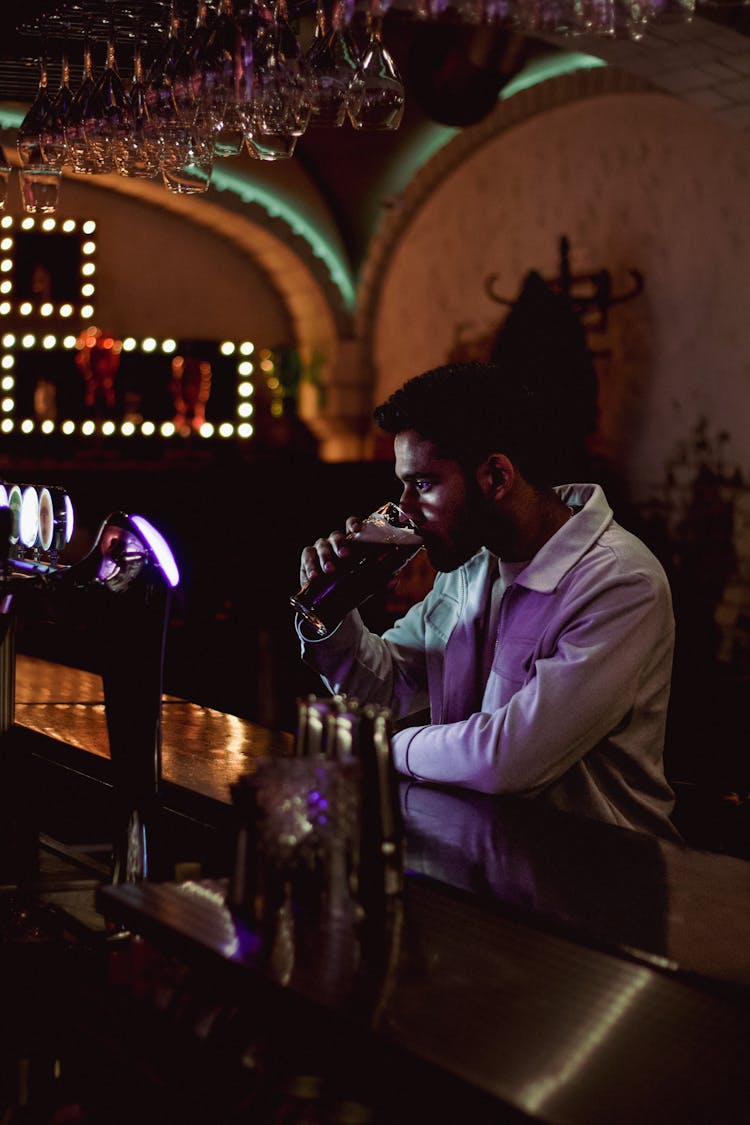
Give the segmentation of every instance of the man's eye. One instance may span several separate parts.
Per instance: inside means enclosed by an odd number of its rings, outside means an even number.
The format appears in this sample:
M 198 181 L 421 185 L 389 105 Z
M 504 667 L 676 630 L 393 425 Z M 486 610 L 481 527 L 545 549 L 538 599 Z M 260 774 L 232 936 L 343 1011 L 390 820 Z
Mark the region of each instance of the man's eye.
M 430 486 L 431 482 L 426 480 L 416 480 L 415 485 L 418 491 L 423 492 L 428 490 Z

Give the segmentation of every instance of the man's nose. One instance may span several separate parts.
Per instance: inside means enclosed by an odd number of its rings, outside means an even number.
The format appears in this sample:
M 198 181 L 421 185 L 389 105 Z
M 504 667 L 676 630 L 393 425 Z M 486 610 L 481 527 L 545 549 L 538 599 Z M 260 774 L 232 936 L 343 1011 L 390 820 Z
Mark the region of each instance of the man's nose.
M 410 519 L 417 520 L 420 514 L 420 509 L 418 501 L 418 494 L 408 485 L 403 488 L 399 501 L 399 507 Z

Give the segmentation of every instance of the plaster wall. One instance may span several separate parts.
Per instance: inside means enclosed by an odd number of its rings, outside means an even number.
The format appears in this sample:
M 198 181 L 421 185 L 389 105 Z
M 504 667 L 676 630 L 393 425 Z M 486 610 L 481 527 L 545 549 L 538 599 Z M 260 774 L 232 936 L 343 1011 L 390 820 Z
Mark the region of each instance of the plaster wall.
M 97 286 L 95 322 L 106 332 L 139 337 L 149 335 L 212 339 L 250 339 L 259 347 L 275 345 L 295 339 L 288 308 L 269 276 L 251 256 L 213 230 L 153 204 L 66 176 L 62 183 L 59 217 L 92 218 L 97 221 Z
M 376 374 L 374 401 L 379 401 L 409 376 L 445 360 L 458 337 L 480 336 L 499 324 L 507 311 L 486 296 L 485 279 L 495 274 L 494 291 L 513 299 L 530 268 L 550 278 L 559 272 L 559 236 L 570 238 L 573 271 L 609 269 L 616 293 L 630 287 L 630 268 L 645 275 L 643 295 L 612 310 L 608 332 L 590 341 L 612 353 L 600 363 L 600 447 L 625 475 L 634 499 L 645 499 L 661 487 L 668 466 L 679 460 L 702 419 L 709 435 L 727 433 L 721 444 L 725 465 L 750 473 L 750 318 L 747 314 L 747 277 L 750 270 L 750 241 L 744 220 L 750 183 L 750 152 L 746 137 L 704 112 L 662 93 L 603 94 L 550 109 L 488 139 L 459 163 L 426 199 L 399 240 L 387 264 L 375 320 L 373 352 Z

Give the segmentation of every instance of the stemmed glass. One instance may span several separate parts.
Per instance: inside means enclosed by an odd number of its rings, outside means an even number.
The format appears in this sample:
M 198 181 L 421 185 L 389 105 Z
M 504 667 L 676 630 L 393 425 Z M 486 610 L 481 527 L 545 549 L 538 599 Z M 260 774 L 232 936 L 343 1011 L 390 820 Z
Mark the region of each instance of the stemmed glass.
M 49 111 L 43 123 L 40 138 L 44 163 L 61 169 L 69 160 L 65 131 L 65 123 L 74 96 L 70 86 L 70 67 L 67 47 L 63 47 L 61 59 L 61 76 L 59 88 L 51 102 Z
M 304 66 L 311 112 L 309 125 L 320 127 L 342 127 L 348 113 L 357 113 L 364 94 L 364 81 L 354 45 L 348 33 L 345 6 L 342 0 L 335 0 L 332 18 L 329 27 L 322 0 L 317 0 L 315 30 L 312 42 L 304 58 Z
M 145 83 L 146 105 L 153 133 L 159 137 L 165 153 L 174 142 L 175 134 L 179 138 L 185 126 L 191 123 L 195 109 L 195 100 L 189 82 L 182 79 L 175 80 L 175 76 L 184 74 L 183 66 L 185 49 L 180 37 L 180 22 L 172 0 L 170 11 L 169 31 L 162 47 L 149 70 Z
M 398 128 L 403 117 L 405 102 L 405 89 L 394 60 L 382 42 L 383 9 L 382 0 L 373 0 L 369 18 L 369 42 L 362 56 L 360 67 L 364 83 L 364 93 L 359 107 L 348 109 L 351 125 L 358 130 L 394 130 Z
M 114 31 L 111 31 L 108 41 L 105 67 L 86 105 L 83 122 L 85 140 L 99 173 L 113 172 L 115 165 L 115 152 L 118 145 L 130 132 L 131 113 L 127 96 L 116 63 Z
M 178 194 L 193 194 L 205 192 L 208 188 L 214 159 L 214 146 L 210 123 L 200 101 L 202 74 L 199 58 L 210 37 L 206 3 L 199 4 L 196 27 L 187 46 L 181 40 L 179 18 L 172 0 L 168 36 L 148 74 L 145 85 L 145 115 L 142 132 L 149 138 L 151 153 L 157 158 L 164 185 L 172 192 Z
M 135 42 L 133 62 L 133 75 L 128 91 L 128 108 L 127 127 L 115 147 L 114 159 L 118 173 L 124 177 L 150 179 L 158 173 L 161 156 L 161 141 L 152 128 L 147 102 L 147 94 L 143 71 L 141 42 L 139 33 Z
M 258 33 L 255 44 L 251 107 L 246 126 L 246 143 L 250 155 L 259 160 L 276 160 L 290 157 L 293 153 L 298 137 L 304 133 L 310 118 L 310 108 L 302 65 L 302 48 L 288 21 L 286 0 L 277 0 L 270 22 Z
M 181 118 L 187 123 L 191 122 L 199 101 L 203 76 L 202 71 L 202 62 L 210 34 L 213 18 L 210 14 L 206 0 L 199 0 L 197 7 L 196 21 L 193 29 L 181 51 L 176 52 L 172 64 L 168 67 L 170 84 L 172 88 L 172 99 L 175 109 Z
M 64 128 L 68 157 L 74 172 L 82 174 L 93 174 L 101 171 L 96 154 L 88 145 L 85 130 L 85 120 L 90 117 L 90 107 L 96 88 L 92 62 L 91 47 L 87 30 L 84 38 L 83 55 L 83 73 L 81 81 L 75 92 L 64 122 Z
M 37 165 L 45 163 L 41 137 L 52 103 L 48 90 L 46 51 L 44 47 L 40 63 L 40 78 L 36 95 L 19 128 L 17 136 L 17 151 L 22 165 Z
M 210 27 L 203 47 L 196 64 L 196 78 L 200 84 L 198 99 L 200 108 L 214 129 L 221 129 L 226 107 L 240 100 L 240 87 L 243 77 L 240 26 L 233 13 L 233 0 L 222 0 L 221 11 Z
M 250 57 L 246 65 L 243 49 L 238 56 L 234 81 L 232 90 L 219 105 L 215 102 L 204 114 L 207 126 L 212 135 L 217 156 L 226 157 L 236 156 L 243 150 L 248 118 L 251 112 L 253 63 L 251 48 L 248 52 Z
M 47 88 L 46 51 L 41 58 L 38 93 L 19 130 L 17 140 L 21 166 L 33 164 L 60 171 L 67 163 L 76 173 L 108 173 L 115 169 L 123 176 L 151 178 L 160 171 L 169 190 L 187 194 L 207 190 L 215 156 L 230 157 L 245 149 L 256 160 L 278 160 L 292 156 L 298 139 L 310 125 L 340 127 L 348 118 L 357 130 L 392 130 L 398 128 L 404 111 L 404 86 L 394 61 L 382 42 L 383 15 L 390 0 L 370 0 L 365 49 L 353 39 L 351 23 L 357 0 L 316 0 L 315 30 L 309 49 L 304 51 L 289 18 L 286 0 L 242 0 L 236 13 L 234 0 L 196 0 L 196 24 L 185 42 L 175 0 L 169 0 L 170 17 L 161 49 L 144 79 L 140 26 L 136 37 L 132 77 L 128 87 L 119 76 L 115 50 L 116 38 L 112 16 L 103 70 L 97 81 L 93 70 L 89 22 L 84 35 L 83 73 L 79 87 L 72 93 L 67 49 L 63 52 L 60 88 L 52 99 Z M 601 0 L 580 0 L 593 6 Z M 555 0 L 559 5 L 576 0 Z M 693 0 L 663 0 L 688 3 Z

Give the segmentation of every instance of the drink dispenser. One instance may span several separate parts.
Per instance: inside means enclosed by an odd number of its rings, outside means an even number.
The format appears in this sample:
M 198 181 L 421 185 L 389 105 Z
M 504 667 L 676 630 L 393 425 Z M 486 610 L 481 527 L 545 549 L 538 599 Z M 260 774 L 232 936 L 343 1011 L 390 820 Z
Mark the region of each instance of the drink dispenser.
M 0 737 L 7 737 L 13 722 L 14 616 L 28 614 L 55 622 L 86 620 L 91 626 L 103 688 L 115 802 L 113 882 L 134 881 L 149 877 L 149 839 L 158 809 L 161 775 L 161 726 L 164 650 L 172 591 L 180 577 L 168 544 L 152 524 L 141 516 L 115 511 L 104 520 L 89 553 L 79 562 L 67 566 L 61 559 L 73 530 L 73 509 L 67 494 L 60 489 L 0 484 L 0 646 Z

